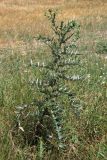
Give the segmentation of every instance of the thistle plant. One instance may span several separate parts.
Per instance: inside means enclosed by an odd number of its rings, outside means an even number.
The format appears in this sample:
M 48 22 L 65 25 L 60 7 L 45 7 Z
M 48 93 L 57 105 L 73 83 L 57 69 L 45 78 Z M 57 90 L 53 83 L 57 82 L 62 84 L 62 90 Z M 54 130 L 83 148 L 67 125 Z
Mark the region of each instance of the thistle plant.
M 43 73 L 42 74 L 42 79 L 36 78 L 32 83 L 32 85 L 36 85 L 37 87 L 37 92 L 39 92 L 42 98 L 37 100 L 36 98 L 32 104 L 37 108 L 34 115 L 36 118 L 32 120 L 35 120 L 34 125 L 34 133 L 32 137 L 33 141 L 33 145 L 37 143 L 38 139 L 42 139 L 45 143 L 52 144 L 53 144 L 59 148 L 64 148 L 65 141 L 64 132 L 64 126 L 63 128 L 64 122 L 64 115 L 65 109 L 63 98 L 66 97 L 68 106 L 66 106 L 73 110 L 78 116 L 79 112 L 77 105 L 79 104 L 75 101 L 75 94 L 71 91 L 67 85 L 67 82 L 70 81 L 77 80 L 81 79 L 81 77 L 76 75 L 72 76 L 70 75 L 69 70 L 74 66 L 79 64 L 79 60 L 78 57 L 79 53 L 77 51 L 76 41 L 78 40 L 79 36 L 79 28 L 80 26 L 73 20 L 74 21 L 69 21 L 65 24 L 63 20 L 60 23 L 56 21 L 57 12 L 50 9 L 46 12 L 46 16 L 51 24 L 51 28 L 53 32 L 53 36 L 48 36 L 38 35 L 36 39 L 44 43 L 50 48 L 51 56 L 49 62 L 42 62 L 44 63 L 36 62 L 36 63 L 31 60 L 31 66 L 35 68 L 35 70 L 42 68 Z M 19 114 L 20 116 L 22 111 L 23 113 L 23 107 L 22 109 Z M 24 133 L 24 129 L 20 126 Z

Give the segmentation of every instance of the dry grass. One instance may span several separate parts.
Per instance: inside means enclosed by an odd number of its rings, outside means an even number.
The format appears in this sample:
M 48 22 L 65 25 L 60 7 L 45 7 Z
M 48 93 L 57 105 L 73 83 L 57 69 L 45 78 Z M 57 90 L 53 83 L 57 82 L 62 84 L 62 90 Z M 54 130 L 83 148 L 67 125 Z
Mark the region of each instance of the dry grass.
M 37 1 L 31 0 L 1 0 L 0 3 L 0 46 L 2 46 L 8 43 L 10 43 L 10 41 L 14 41 L 14 42 L 20 39 L 21 38 L 19 38 L 22 33 L 32 35 L 34 35 L 40 32 L 47 33 L 48 31 L 48 24 L 45 22 L 44 13 L 48 8 L 56 8 L 60 10 L 60 14 L 59 18 L 64 20 L 71 19 L 79 19 L 82 24 L 84 24 L 84 18 L 86 23 L 90 23 L 90 21 L 93 25 L 95 21 L 98 23 L 102 23 L 103 19 L 103 17 L 106 17 L 107 5 L 106 1 L 98 0 L 99 1 L 81 0 L 78 1 L 74 0 L 57 0 L 59 1 L 53 0 L 46 0 L 48 1 L 42 0 L 35 0 Z

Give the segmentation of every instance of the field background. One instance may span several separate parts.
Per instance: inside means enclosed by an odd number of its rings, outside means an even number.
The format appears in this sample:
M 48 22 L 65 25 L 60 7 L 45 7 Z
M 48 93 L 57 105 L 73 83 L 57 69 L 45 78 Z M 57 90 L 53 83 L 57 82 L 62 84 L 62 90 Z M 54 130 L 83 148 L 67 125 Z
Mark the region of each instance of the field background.
M 92 0 L 57 0 L 59 1 L 53 0 L 46 0 L 48 1 L 42 0 L 4 0 L 0 1 L 0 46 L 11 45 L 15 46 L 14 45 L 22 42 L 23 44 L 23 39 L 29 39 L 33 36 L 38 33 L 47 33 L 49 29 L 49 25 L 46 20 L 45 22 L 44 12 L 49 8 L 56 8 L 60 11 L 59 19 L 67 20 L 70 19 L 79 19 L 82 25 L 82 29 L 86 28 L 90 28 L 91 32 L 93 32 L 93 36 L 96 40 L 96 36 L 103 37 L 107 37 L 107 31 L 104 30 L 103 24 L 107 25 L 106 24 L 107 6 L 106 0 L 96 0 L 98 1 Z M 83 30 L 86 31 L 87 33 L 87 30 Z M 99 28 L 102 27 L 101 29 Z
M 71 134 L 71 141 L 68 142 L 69 144 L 68 150 L 59 157 L 53 153 L 53 160 L 58 159 L 64 160 L 65 159 L 72 160 L 70 159 L 79 160 L 107 160 L 107 54 L 104 55 L 100 54 L 96 54 L 97 48 L 97 44 L 100 42 L 107 44 L 107 0 L 35 0 L 0 0 L 0 109 L 1 107 L 0 116 L 0 160 L 36 160 L 38 155 L 35 148 L 29 148 L 27 145 L 25 149 L 20 148 L 20 145 L 16 145 L 11 134 L 11 125 L 13 120 L 15 107 L 17 105 L 25 103 L 29 103 L 32 101 L 32 97 L 36 96 L 35 92 L 28 84 L 28 80 L 33 77 L 34 71 L 30 70 L 28 66 L 30 60 L 33 59 L 34 61 L 47 59 L 49 55 L 47 47 L 35 40 L 35 36 L 40 33 L 47 34 L 51 34 L 50 25 L 44 16 L 45 11 L 50 8 L 58 9 L 59 14 L 58 16 L 58 20 L 66 20 L 64 21 L 75 19 L 81 24 L 80 35 L 80 39 L 78 42 L 79 52 L 83 54 L 81 58 L 81 63 L 82 67 L 76 68 L 73 73 L 85 75 L 85 79 L 80 82 L 74 82 L 71 85 L 72 90 L 76 92 L 78 98 L 85 103 L 85 110 L 81 114 L 81 118 L 78 122 L 70 112 L 68 115 L 66 126 L 69 130 L 68 135 Z M 49 153 L 44 153 L 44 159 L 49 160 Z

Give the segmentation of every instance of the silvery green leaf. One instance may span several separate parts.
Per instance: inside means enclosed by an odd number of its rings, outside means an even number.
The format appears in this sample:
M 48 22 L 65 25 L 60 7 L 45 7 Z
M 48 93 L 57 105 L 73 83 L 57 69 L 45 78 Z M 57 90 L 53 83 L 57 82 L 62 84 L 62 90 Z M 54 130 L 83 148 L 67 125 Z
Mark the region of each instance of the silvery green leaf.
M 30 65 L 33 65 L 33 62 L 31 58 L 30 63 Z
M 20 114 L 20 112 L 18 111 L 13 111 L 17 114 Z
M 19 106 L 17 106 L 16 109 L 21 110 L 25 107 Z
M 63 138 L 63 136 L 61 135 L 57 138 L 60 140 L 64 139 Z
M 19 126 L 19 129 L 24 132 L 24 131 L 23 127 Z
M 65 146 L 63 143 L 61 143 L 57 146 L 59 146 L 59 148 L 63 149 Z

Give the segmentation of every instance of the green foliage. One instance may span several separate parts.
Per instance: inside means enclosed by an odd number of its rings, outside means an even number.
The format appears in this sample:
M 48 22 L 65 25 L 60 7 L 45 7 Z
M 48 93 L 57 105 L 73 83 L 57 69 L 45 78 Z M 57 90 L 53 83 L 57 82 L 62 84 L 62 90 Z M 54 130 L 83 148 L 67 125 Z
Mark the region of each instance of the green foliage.
M 78 54 L 76 43 L 79 37 L 79 25 L 74 21 L 69 21 L 67 24 L 62 21 L 60 23 L 56 22 L 56 12 L 50 9 L 46 14 L 46 16 L 51 24 L 51 27 L 53 31 L 53 37 L 48 36 L 38 35 L 37 39 L 44 43 L 50 48 L 51 54 L 51 59 L 47 62 L 40 63 L 40 62 L 35 63 L 31 59 L 31 67 L 35 68 L 36 71 L 41 71 L 41 79 L 38 77 L 33 81 L 30 82 L 34 88 L 36 83 L 36 89 L 39 96 L 35 98 L 31 105 L 22 105 L 18 107 L 16 113 L 17 117 L 16 118 L 19 134 L 22 134 L 23 140 L 23 144 L 34 145 L 40 142 L 40 153 L 42 157 L 43 143 L 47 144 L 48 148 L 53 147 L 59 149 L 65 148 L 66 137 L 64 137 L 64 119 L 65 111 L 64 107 L 66 107 L 71 111 L 75 113 L 78 119 L 80 112 L 80 104 L 77 102 L 73 92 L 69 88 L 67 85 L 67 81 L 79 80 L 82 78 L 78 75 L 71 75 L 69 70 L 71 70 L 74 66 L 79 64 Z M 66 105 L 64 100 L 65 98 L 67 102 L 67 106 Z
M 105 41 L 100 41 L 102 42 L 98 42 L 96 46 L 96 52 L 99 54 L 107 54 L 107 42 Z

